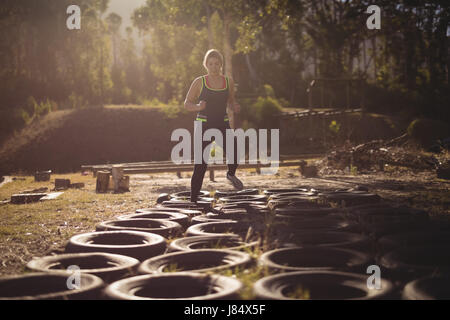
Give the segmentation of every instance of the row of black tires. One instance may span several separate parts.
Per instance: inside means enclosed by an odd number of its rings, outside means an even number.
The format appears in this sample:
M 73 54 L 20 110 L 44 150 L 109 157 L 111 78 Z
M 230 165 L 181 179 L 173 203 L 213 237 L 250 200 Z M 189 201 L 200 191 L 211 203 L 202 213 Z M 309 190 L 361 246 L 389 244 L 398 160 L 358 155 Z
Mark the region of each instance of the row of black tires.
M 189 192 L 159 196 L 158 207 L 138 210 L 134 213 L 120 216 L 117 220 L 104 222 L 98 225 L 95 232 L 77 235 L 71 238 L 66 248 L 66 254 L 32 260 L 28 265 L 29 269 L 40 273 L 19 277 L 0 279 L 0 297 L 51 298 L 174 299 L 238 299 L 243 284 L 237 279 L 204 273 L 243 270 L 256 263 L 246 251 L 262 245 L 260 236 L 265 235 L 272 247 L 260 256 L 257 263 L 275 275 L 263 277 L 253 285 L 255 298 L 280 299 L 332 299 L 449 298 L 448 279 L 444 276 L 428 276 L 438 268 L 441 273 L 450 267 L 448 251 L 449 235 L 447 227 L 430 221 L 426 212 L 389 206 L 380 202 L 380 198 L 363 190 L 318 191 L 307 188 L 265 190 L 261 195 L 256 188 L 239 192 L 216 192 L 212 198 L 206 191 L 198 203 L 187 202 Z M 383 273 L 382 290 L 368 290 L 366 268 L 373 263 L 381 264 Z M 67 290 L 67 274 L 61 273 L 72 265 L 80 266 L 82 290 Z M 50 292 L 38 292 L 34 283 L 49 276 L 46 287 Z M 176 238 L 167 246 L 167 238 Z M 400 232 L 406 228 L 412 232 L 408 233 Z M 184 233 L 187 237 L 177 238 Z M 21 288 L 27 295 L 20 294 Z M 272 227 L 266 227 L 269 220 Z

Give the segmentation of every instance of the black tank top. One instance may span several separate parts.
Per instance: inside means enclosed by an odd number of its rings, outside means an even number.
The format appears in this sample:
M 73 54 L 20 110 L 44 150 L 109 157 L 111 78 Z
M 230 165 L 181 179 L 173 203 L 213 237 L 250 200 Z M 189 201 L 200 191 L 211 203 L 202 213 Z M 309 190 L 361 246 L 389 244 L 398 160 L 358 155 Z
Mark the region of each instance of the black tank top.
M 199 101 L 202 100 L 206 101 L 206 108 L 198 113 L 196 119 L 203 122 L 207 122 L 207 126 L 223 126 L 224 122 L 228 121 L 228 117 L 226 112 L 228 99 L 229 95 L 229 82 L 228 77 L 224 77 L 226 82 L 225 88 L 221 89 L 214 89 L 207 86 L 206 80 L 206 76 L 202 76 L 202 87 L 201 92 L 199 97 Z

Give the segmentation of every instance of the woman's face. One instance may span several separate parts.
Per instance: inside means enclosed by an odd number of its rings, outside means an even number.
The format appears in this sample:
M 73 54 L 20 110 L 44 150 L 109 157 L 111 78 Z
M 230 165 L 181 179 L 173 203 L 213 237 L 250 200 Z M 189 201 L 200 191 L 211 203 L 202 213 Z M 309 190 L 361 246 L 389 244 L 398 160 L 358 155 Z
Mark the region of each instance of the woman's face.
M 222 65 L 220 60 L 214 57 L 211 57 L 207 59 L 206 64 L 207 69 L 209 74 L 214 75 L 218 75 L 220 74 Z

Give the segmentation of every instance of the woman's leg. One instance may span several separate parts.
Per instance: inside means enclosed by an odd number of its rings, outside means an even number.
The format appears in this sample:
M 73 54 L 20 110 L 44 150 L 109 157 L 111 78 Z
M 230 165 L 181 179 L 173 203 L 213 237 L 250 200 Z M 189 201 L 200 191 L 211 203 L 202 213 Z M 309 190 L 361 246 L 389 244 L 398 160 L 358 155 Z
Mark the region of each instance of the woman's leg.
M 226 152 L 227 148 L 226 139 L 226 129 L 229 129 L 229 126 L 226 126 L 222 131 L 224 143 L 223 148 L 225 156 L 228 162 L 228 174 L 232 176 L 234 176 L 238 167 L 237 148 L 237 141 L 236 137 L 233 138 L 234 144 L 233 142 L 234 149 L 233 158 L 233 162 L 231 163 L 229 158 Z
M 200 191 L 202 186 L 202 184 L 207 167 L 207 164 L 195 164 L 193 174 L 191 180 L 191 202 L 196 202 Z
M 196 202 L 201 189 L 205 173 L 207 169 L 207 164 L 204 160 L 203 157 L 203 153 L 206 147 L 210 142 L 206 141 L 202 141 L 202 163 L 200 164 L 194 164 L 194 169 L 193 174 L 191 180 L 191 202 Z

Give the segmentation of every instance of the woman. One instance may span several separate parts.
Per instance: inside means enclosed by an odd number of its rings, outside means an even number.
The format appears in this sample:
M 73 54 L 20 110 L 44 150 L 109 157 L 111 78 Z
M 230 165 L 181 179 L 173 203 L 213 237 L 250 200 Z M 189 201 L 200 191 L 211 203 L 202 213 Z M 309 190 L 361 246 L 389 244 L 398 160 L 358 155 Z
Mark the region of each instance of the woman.
M 226 134 L 226 129 L 230 129 L 227 113 L 227 105 L 229 105 L 234 112 L 238 113 L 241 110 L 239 104 L 235 101 L 234 92 L 234 83 L 232 79 L 222 74 L 223 61 L 223 57 L 219 51 L 212 49 L 206 52 L 203 62 L 203 66 L 207 69 L 207 75 L 196 78 L 191 85 L 185 100 L 184 105 L 187 110 L 198 112 L 196 120 L 202 122 L 202 131 L 212 128 L 220 129 L 225 140 Z M 191 181 L 191 201 L 196 203 L 207 167 L 202 156 L 202 164 L 194 164 L 194 170 Z M 243 183 L 234 175 L 238 166 L 237 161 L 237 153 L 236 140 L 235 138 L 234 162 L 228 164 L 227 178 L 237 190 L 243 190 Z M 210 142 L 202 142 L 202 155 L 205 148 Z M 226 154 L 226 143 L 224 143 L 224 154 Z

